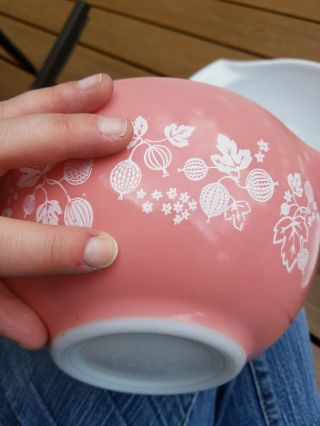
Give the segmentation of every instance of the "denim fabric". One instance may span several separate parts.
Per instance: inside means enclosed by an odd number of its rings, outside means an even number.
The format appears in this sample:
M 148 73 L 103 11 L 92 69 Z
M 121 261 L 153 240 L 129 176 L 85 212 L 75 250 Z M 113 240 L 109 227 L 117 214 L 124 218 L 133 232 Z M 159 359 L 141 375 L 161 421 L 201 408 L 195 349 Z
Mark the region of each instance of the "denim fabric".
M 27 351 L 5 338 L 0 338 L 0 426 L 18 425 L 27 426 L 209 426 L 320 426 L 320 400 L 315 381 L 315 376 L 305 315 L 302 310 L 290 328 L 268 351 L 246 365 L 240 374 L 232 381 L 216 389 L 189 394 L 169 396 L 153 396 L 135 395 L 104 390 L 85 384 L 71 378 L 56 368 L 51 360 L 47 349 L 36 351 Z

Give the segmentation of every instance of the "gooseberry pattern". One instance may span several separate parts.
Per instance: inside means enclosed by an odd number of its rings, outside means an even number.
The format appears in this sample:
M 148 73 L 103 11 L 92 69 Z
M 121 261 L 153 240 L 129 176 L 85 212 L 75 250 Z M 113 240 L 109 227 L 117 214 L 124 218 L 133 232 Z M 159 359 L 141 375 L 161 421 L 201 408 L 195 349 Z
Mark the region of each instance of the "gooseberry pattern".
M 302 186 L 302 179 L 300 173 L 294 172 L 287 176 L 288 189 L 284 190 L 283 201 L 280 207 L 280 218 L 273 228 L 273 244 L 280 245 L 280 254 L 283 265 L 290 274 L 295 268 L 304 273 L 309 261 L 309 251 L 306 247 L 310 236 L 310 231 L 315 221 L 319 220 L 318 206 L 314 198 L 312 185 L 308 179 Z
M 122 161 L 115 166 L 112 171 L 110 177 L 110 181 L 112 188 L 120 194 L 118 198 L 122 200 L 125 195 L 132 192 L 139 185 L 141 178 L 141 170 L 137 163 L 135 163 L 130 157 L 129 159 Z
M 50 170 L 54 167 L 51 165 L 19 168 L 21 175 L 18 180 L 16 185 L 21 188 L 30 188 L 32 192 L 25 196 L 22 203 L 25 218 L 34 214 L 37 222 L 45 224 L 58 225 L 62 220 L 65 225 L 71 226 L 92 227 L 93 223 L 93 210 L 89 201 L 84 198 L 80 197 L 71 198 L 68 193 L 68 189 L 67 185 L 80 185 L 87 181 L 91 174 L 93 166 L 93 159 L 73 159 L 67 161 L 64 166 L 63 175 L 59 180 L 50 177 Z M 65 205 L 61 205 L 59 201 L 55 199 L 50 199 L 49 188 L 54 185 L 60 188 L 66 199 Z M 13 213 L 11 208 L 8 208 L 1 214 L 10 217 Z M 12 203 L 11 196 L 8 202 Z M 17 199 L 13 194 L 12 198 Z
M 151 140 L 146 137 L 149 127 L 148 122 L 143 116 L 139 116 L 133 121 L 134 135 L 132 140 L 127 147 L 131 152 L 129 158 L 115 165 L 111 172 L 109 181 L 111 186 L 119 195 L 118 199 L 123 200 L 125 195 L 132 193 L 136 189 L 140 182 L 142 177 L 142 172 L 139 166 L 133 159 L 136 150 L 141 147 L 145 149 L 144 154 L 144 163 L 147 168 L 156 172 L 161 172 L 164 178 L 169 176 L 168 168 L 170 167 L 172 159 L 172 154 L 171 149 L 164 143 L 169 143 L 172 147 L 181 148 L 185 147 L 189 145 L 189 140 L 196 127 L 185 125 L 179 125 L 172 123 L 164 128 L 164 138 L 160 140 Z M 148 206 L 147 211 L 151 210 Z
M 227 179 L 241 189 L 247 191 L 248 195 L 255 201 L 261 203 L 267 203 L 273 196 L 275 188 L 278 185 L 267 171 L 261 168 L 254 168 L 249 171 L 244 182 L 243 174 L 253 161 L 253 157 L 249 149 L 239 149 L 236 142 L 232 140 L 227 135 L 218 134 L 216 147 L 220 153 L 213 153 L 210 158 L 212 165 L 208 165 L 205 160 L 197 157 L 189 158 L 181 168 L 176 171 L 184 173 L 185 177 L 192 181 L 200 181 L 206 177 L 210 170 L 214 169 L 224 175 L 217 180 L 208 184 L 201 189 L 199 203 L 202 210 L 206 216 L 208 224 L 212 218 L 223 215 L 224 219 L 231 222 L 235 229 L 242 231 L 248 217 L 251 212 L 251 208 L 249 202 L 245 200 L 236 200 L 226 185 Z M 257 143 L 260 151 L 254 156 L 257 162 L 263 162 L 265 158 L 265 154 L 269 151 L 269 144 L 261 138 Z
M 249 195 L 256 201 L 263 203 L 268 201 L 273 197 L 274 188 L 278 183 L 273 181 L 270 175 L 265 170 L 261 169 L 254 169 L 249 172 L 246 181 L 246 185 Z
M 186 149 L 191 142 L 196 128 L 187 124 L 172 123 L 165 126 L 160 139 L 155 140 L 148 138 L 149 124 L 146 118 L 139 116 L 133 121 L 134 135 L 128 146 L 128 157 L 116 163 L 107 176 L 111 188 L 118 196 L 118 200 L 123 200 L 130 196 L 146 218 L 154 214 L 161 215 L 175 226 L 183 225 L 196 214 L 197 218 L 210 226 L 219 219 L 226 221 L 226 226 L 232 226 L 238 231 L 243 231 L 252 211 L 252 204 L 267 204 L 271 201 L 279 184 L 263 166 L 270 150 L 269 143 L 262 139 L 257 140 L 258 153 L 239 146 L 235 141 L 221 133 L 213 140 L 212 151 L 207 158 L 194 157 L 186 158 L 178 168 L 172 167 L 173 158 L 178 149 Z M 70 186 L 81 186 L 91 177 L 94 163 L 93 159 L 73 159 L 64 163 L 61 179 L 54 179 L 50 173 L 54 164 L 20 168 L 16 186 L 21 188 L 30 189 L 21 202 L 24 218 L 34 215 L 37 222 L 54 225 L 62 223 L 69 226 L 93 227 L 94 216 L 91 204 L 84 193 L 73 197 L 69 195 Z M 280 218 L 270 231 L 270 241 L 279 249 L 282 265 L 289 274 L 293 271 L 304 274 L 308 267 L 310 259 L 308 244 L 314 223 L 319 220 L 319 212 L 311 182 L 307 179 L 303 182 L 301 174 L 296 171 L 287 175 L 286 185 L 279 211 Z M 13 217 L 13 204 L 21 195 L 12 186 L 6 207 L 2 210 L 1 216 Z M 159 177 L 151 188 L 143 183 L 144 175 L 147 170 Z M 53 186 L 59 187 L 66 202 L 50 198 L 50 188 Z M 186 181 L 191 181 L 193 185 L 183 184 L 184 176 Z M 141 154 L 138 161 L 135 155 L 138 149 Z
M 231 198 L 229 192 L 225 186 L 219 183 L 210 183 L 203 188 L 200 195 L 200 204 L 202 209 L 206 214 L 208 218 L 207 221 L 208 223 L 212 217 L 218 216 L 222 214 L 227 210 L 230 203 Z

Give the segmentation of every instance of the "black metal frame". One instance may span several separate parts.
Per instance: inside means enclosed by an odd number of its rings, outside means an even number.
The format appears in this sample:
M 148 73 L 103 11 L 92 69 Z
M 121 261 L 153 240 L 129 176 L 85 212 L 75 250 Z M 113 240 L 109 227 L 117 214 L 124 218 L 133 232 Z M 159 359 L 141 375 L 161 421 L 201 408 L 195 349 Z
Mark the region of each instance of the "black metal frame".
M 84 0 L 77 0 L 77 1 L 64 25 L 62 30 L 55 42 L 44 63 L 41 69 L 38 72 L 35 67 L 19 48 L 0 30 L 0 43 L 4 48 L 20 65 L 25 70 L 36 76 L 36 78 L 31 87 L 31 89 L 35 89 L 54 85 L 58 77 L 75 46 L 88 20 L 88 14 L 90 6 L 86 4 Z

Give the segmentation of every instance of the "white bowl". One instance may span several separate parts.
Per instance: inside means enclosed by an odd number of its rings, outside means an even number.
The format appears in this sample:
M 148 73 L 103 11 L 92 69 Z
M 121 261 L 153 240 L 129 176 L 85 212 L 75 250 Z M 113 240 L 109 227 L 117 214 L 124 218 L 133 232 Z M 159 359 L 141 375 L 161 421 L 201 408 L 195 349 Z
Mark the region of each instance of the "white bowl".
M 320 64 L 316 62 L 293 59 L 275 59 L 271 60 L 244 61 L 222 60 L 214 61 L 191 76 L 191 80 L 203 82 L 226 88 L 245 96 L 260 104 L 271 112 L 307 144 L 316 149 L 320 150 Z

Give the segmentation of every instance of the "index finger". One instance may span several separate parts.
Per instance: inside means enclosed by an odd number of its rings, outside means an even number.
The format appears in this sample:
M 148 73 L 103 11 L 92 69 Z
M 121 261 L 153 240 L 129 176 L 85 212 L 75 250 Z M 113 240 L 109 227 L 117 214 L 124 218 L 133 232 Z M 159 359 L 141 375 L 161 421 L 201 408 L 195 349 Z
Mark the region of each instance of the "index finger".
M 95 112 L 103 107 L 111 97 L 113 89 L 113 84 L 111 78 L 105 74 L 97 74 L 78 81 L 74 81 L 65 83 L 52 87 L 28 91 L 13 98 L 5 101 L 0 102 L 0 118 L 8 118 L 26 115 L 44 113 L 77 113 L 81 112 L 86 113 Z

